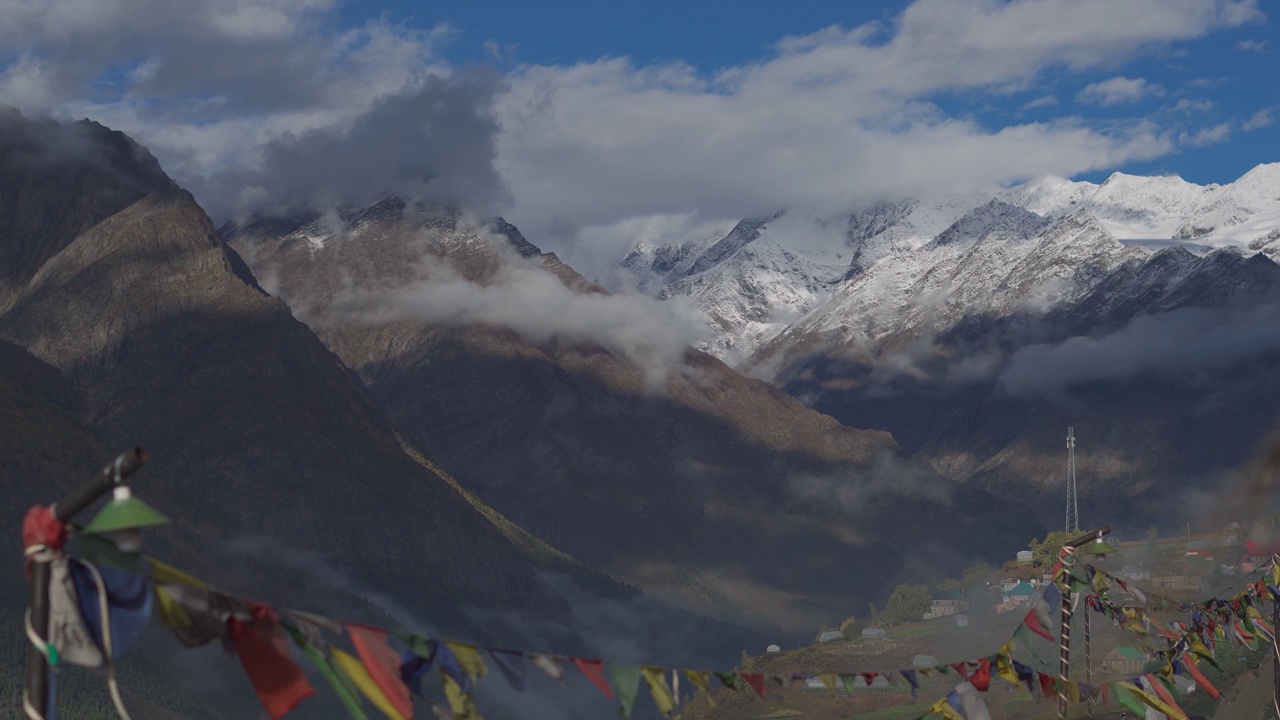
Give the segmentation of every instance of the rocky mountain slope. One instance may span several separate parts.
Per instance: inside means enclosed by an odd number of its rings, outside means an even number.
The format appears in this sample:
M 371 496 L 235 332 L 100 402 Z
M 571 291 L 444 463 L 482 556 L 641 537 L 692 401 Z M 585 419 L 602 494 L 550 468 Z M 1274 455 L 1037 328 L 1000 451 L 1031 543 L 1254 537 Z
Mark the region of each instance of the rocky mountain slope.
M 29 121 L 17 114 L 4 115 L 0 157 L 25 159 L 0 167 L 3 206 L 0 234 L 11 290 L 0 316 L 0 474 L 8 513 L 15 519 L 32 503 L 53 501 L 111 455 L 105 448 L 144 445 L 154 458 L 138 491 L 176 521 L 173 527 L 150 534 L 149 550 L 231 591 L 348 618 L 437 631 L 446 636 L 595 655 L 619 637 L 635 661 L 722 663 L 764 640 L 753 632 L 664 604 L 581 564 L 524 531 L 460 486 L 407 439 L 363 383 L 280 299 L 268 295 L 189 194 L 172 183 L 133 141 L 91 122 L 67 125 Z M 186 717 L 242 717 L 257 710 L 236 664 L 178 650 L 161 629 L 141 650 L 127 689 L 167 687 L 157 712 Z M 12 582 L 0 596 L 4 617 L 18 617 L 26 587 Z M 2 675 L 21 663 L 22 644 L 3 645 Z M 552 277 L 577 277 L 548 259 Z M 97 686 L 82 697 L 100 698 Z
M 7 258 L 36 258 L 4 268 L 16 290 L 0 320 L 0 334 L 61 373 L 73 387 L 76 413 L 116 446 L 142 445 L 152 450 L 154 471 L 239 524 L 272 539 L 282 553 L 308 553 L 372 586 L 413 593 L 424 612 L 447 624 L 464 622 L 463 604 L 557 609 L 563 602 L 537 577 L 533 561 L 440 475 L 405 452 L 392 424 L 360 382 L 281 301 L 263 292 L 238 256 L 225 245 L 193 198 L 164 178 L 149 155 L 122 136 L 90 122 L 67 126 L 7 117 L 0 153 L 27 159 L 4 167 L 3 186 L 10 191 L 0 231 Z M 25 172 L 39 168 L 29 183 Z
M 851 429 L 811 410 L 772 386 L 740 376 L 719 361 L 637 322 L 619 337 L 611 328 L 623 304 L 651 312 L 639 299 L 610 296 L 528 243 L 508 223 L 491 224 L 393 197 L 337 218 L 260 221 L 226 233 L 254 268 L 362 379 L 412 441 L 483 499 L 522 526 L 594 568 L 682 603 L 759 623 L 810 631 L 816 617 L 835 618 L 860 606 L 918 563 L 959 564 L 1036 530 L 1008 519 L 1003 503 L 983 494 L 955 494 L 950 483 L 903 455 L 888 434 Z M 671 261 L 672 269 L 740 251 L 759 240 L 748 223 L 721 244 Z M 536 308 L 532 316 L 513 309 Z
M 1118 173 L 1099 185 L 1050 178 L 1016 187 L 973 206 L 973 194 L 940 202 L 887 205 L 852 216 L 849 242 L 856 259 L 804 316 L 783 326 L 738 365 L 748 373 L 772 379 L 810 404 L 848 424 L 890 430 L 906 450 L 928 458 L 937 470 L 989 490 L 1036 499 L 1047 523 L 1060 512 L 1063 428 L 1076 425 L 1083 491 L 1098 509 L 1121 497 L 1154 509 L 1143 517 L 1152 521 L 1194 486 L 1211 495 L 1229 469 L 1246 463 L 1257 441 L 1275 425 L 1274 363 L 1279 349 L 1275 236 L 1280 235 L 1280 165 L 1261 165 L 1231 185 L 1202 187 L 1174 178 L 1139 178 Z M 765 288 L 767 297 L 791 292 L 788 286 Z M 720 287 L 733 287 L 733 275 L 725 275 Z
M 846 424 L 884 429 L 946 474 L 991 490 L 1038 499 L 1046 523 L 1056 517 L 1063 465 L 1061 436 L 1067 424 L 1076 425 L 1084 491 L 1098 507 L 1119 497 L 1156 494 L 1159 486 L 1176 496 L 1189 486 L 1219 487 L 1220 474 L 1247 461 L 1254 443 L 1274 425 L 1274 384 L 1269 373 L 1276 356 L 1275 261 L 1280 258 L 1280 164 L 1260 165 L 1229 185 L 1199 186 L 1175 177 L 1139 177 L 1116 173 L 1101 184 L 1045 178 L 1001 191 L 885 204 L 855 213 L 826 247 L 852 256 L 846 267 L 814 269 L 799 247 L 813 242 L 768 233 L 768 224 L 755 226 L 754 243 L 770 242 L 773 257 L 795 256 L 763 272 L 749 260 L 750 242 L 701 272 L 668 271 L 661 261 L 700 246 L 638 247 L 620 266 L 649 282 L 640 287 L 663 297 L 690 296 L 697 311 L 719 320 L 698 346 L 736 362 L 738 369 L 773 381 Z M 723 308 L 780 306 L 794 296 L 804 315 L 760 326 Z

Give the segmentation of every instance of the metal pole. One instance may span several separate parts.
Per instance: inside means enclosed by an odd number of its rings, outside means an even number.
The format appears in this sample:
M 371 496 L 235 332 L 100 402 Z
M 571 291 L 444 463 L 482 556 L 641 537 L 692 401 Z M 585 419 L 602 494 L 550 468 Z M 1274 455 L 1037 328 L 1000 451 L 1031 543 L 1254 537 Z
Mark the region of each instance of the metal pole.
M 60 522 L 67 521 L 145 464 L 147 460 L 146 452 L 139 447 L 118 456 L 95 478 L 50 508 L 53 515 Z M 45 720 L 48 707 L 48 667 L 45 655 L 34 645 L 28 642 L 25 695 L 26 713 L 31 720 Z M 32 627 L 38 637 L 47 642 L 49 619 L 48 590 L 50 573 L 49 558 L 42 553 L 32 557 L 31 574 L 31 595 L 30 612 Z
M 1069 678 L 1070 656 L 1070 630 L 1072 618 L 1072 595 L 1070 578 L 1063 583 L 1062 598 L 1060 640 L 1060 666 L 1059 677 L 1061 684 L 1058 694 L 1058 720 L 1065 720 L 1068 702 L 1066 687 Z M 1071 566 L 1074 562 L 1074 551 L 1078 547 L 1100 539 L 1111 531 L 1107 526 L 1076 538 L 1064 544 L 1060 553 L 1060 561 L 1063 567 L 1063 571 L 1069 574 Z M 1086 606 L 1086 672 L 1088 673 L 1088 610 Z
M 33 711 L 39 714 L 34 716 L 32 720 L 44 720 L 48 702 L 48 668 L 45 654 L 28 640 L 26 684 L 26 711 L 29 717 Z M 33 559 L 31 567 L 31 584 L 30 619 L 36 634 L 47 640 L 49 620 L 48 589 L 50 574 L 49 561 L 41 559 Z
M 1066 684 L 1069 676 L 1070 652 L 1070 631 L 1072 616 L 1072 595 L 1070 582 L 1066 581 L 1062 593 L 1062 599 L 1060 637 L 1060 661 L 1059 678 L 1061 682 L 1058 693 L 1058 720 L 1065 720 L 1068 703 Z M 1072 554 L 1075 548 L 1064 546 L 1062 550 L 1061 559 L 1065 567 L 1071 559 Z
M 1088 705 L 1087 708 L 1088 716 L 1093 718 L 1094 701 L 1092 693 L 1091 652 L 1091 613 L 1087 596 L 1085 600 L 1084 629 L 1084 659 L 1086 679 L 1086 684 L 1090 686 L 1090 691 L 1087 701 Z
M 1272 653 L 1273 659 L 1273 705 L 1276 717 L 1280 719 L 1280 638 L 1273 637 Z M 1280 628 L 1280 598 L 1273 597 L 1272 628 Z M 1272 557 L 1274 563 L 1280 561 L 1280 555 Z

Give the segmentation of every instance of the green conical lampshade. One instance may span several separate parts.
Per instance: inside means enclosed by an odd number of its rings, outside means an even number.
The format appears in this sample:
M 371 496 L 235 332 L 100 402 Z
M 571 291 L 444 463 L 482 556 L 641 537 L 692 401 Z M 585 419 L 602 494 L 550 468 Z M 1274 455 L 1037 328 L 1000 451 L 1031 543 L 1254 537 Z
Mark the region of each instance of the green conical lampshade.
M 1087 547 L 1087 552 L 1094 555 L 1104 555 L 1116 552 L 1115 548 L 1112 547 L 1101 539 L 1095 541 Z
M 132 497 L 128 487 L 122 486 L 115 488 L 112 501 L 106 504 L 83 531 L 87 533 L 105 533 L 129 529 L 168 524 L 169 519 L 148 505 L 140 499 Z

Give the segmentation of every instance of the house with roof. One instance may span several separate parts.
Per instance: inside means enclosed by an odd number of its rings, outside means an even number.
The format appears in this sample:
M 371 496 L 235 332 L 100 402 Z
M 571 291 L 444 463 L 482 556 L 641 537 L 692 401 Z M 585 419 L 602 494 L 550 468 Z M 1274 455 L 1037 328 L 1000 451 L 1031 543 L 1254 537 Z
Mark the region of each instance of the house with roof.
M 931 604 L 930 611 L 924 616 L 925 620 L 951 615 L 967 610 L 969 606 L 969 600 L 962 594 L 956 590 L 936 591 L 931 596 Z
M 1201 587 L 1202 575 L 1190 570 L 1180 570 L 1176 571 L 1167 570 L 1160 572 L 1153 572 L 1151 580 L 1152 587 L 1170 590 L 1193 591 L 1199 591 Z
M 1035 592 L 1035 588 L 1031 584 L 1024 581 L 1016 584 L 1002 594 L 1002 609 L 1007 610 L 1029 605 Z
M 1241 571 L 1245 573 L 1252 572 L 1269 561 L 1275 555 L 1280 554 L 1280 542 L 1266 542 L 1250 540 L 1245 540 L 1245 553 L 1240 564 Z
M 1135 582 L 1149 581 L 1151 578 L 1151 572 L 1148 568 L 1138 565 L 1126 565 L 1116 574 L 1123 580 Z
M 1117 675 L 1125 675 L 1130 676 L 1140 674 L 1146 661 L 1145 655 L 1136 648 L 1128 646 L 1121 646 L 1113 649 L 1103 657 L 1098 667 L 1103 673 Z

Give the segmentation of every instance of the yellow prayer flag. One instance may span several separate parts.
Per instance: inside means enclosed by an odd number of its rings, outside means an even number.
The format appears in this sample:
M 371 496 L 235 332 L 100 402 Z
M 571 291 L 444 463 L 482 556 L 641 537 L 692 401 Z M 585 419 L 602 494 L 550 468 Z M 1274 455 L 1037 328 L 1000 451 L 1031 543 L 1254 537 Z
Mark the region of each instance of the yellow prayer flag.
M 930 713 L 941 715 L 947 720 L 965 720 L 964 716 L 959 713 L 943 698 L 935 703 L 929 710 Z
M 821 674 L 817 677 L 823 685 L 825 687 L 834 695 L 837 691 L 837 686 L 838 678 L 836 674 Z
M 392 703 L 377 685 L 361 662 L 353 656 L 339 649 L 331 648 L 331 652 L 339 667 L 369 701 L 391 720 L 407 720 L 398 713 Z
M 151 564 L 153 581 L 157 584 L 180 584 L 200 588 L 209 588 L 206 583 L 180 570 L 152 558 L 148 558 Z
M 1068 680 L 1065 684 L 1066 693 L 1071 702 L 1078 705 L 1082 699 L 1079 684 L 1073 681 Z
M 483 720 L 469 693 L 463 693 L 461 688 L 455 680 L 449 675 L 442 673 L 443 686 L 446 699 L 457 720 Z
M 709 684 L 710 672 L 706 671 L 689 670 L 685 670 L 684 675 L 698 688 L 704 693 L 711 708 L 716 706 L 709 691 Z
M 487 666 L 475 645 L 451 642 L 444 643 L 453 653 L 464 671 L 473 683 L 487 673 Z
M 185 628 L 191 625 L 190 617 L 184 608 L 159 584 L 154 584 L 154 594 L 157 611 L 162 622 L 170 628 Z
M 1016 672 L 1013 667 L 1011 656 L 1015 648 L 1015 641 L 1011 639 L 996 653 L 996 664 L 997 674 L 1004 679 L 1019 687 L 1022 687 Z
M 665 676 L 665 669 L 651 666 L 641 666 L 642 674 L 649 688 L 652 697 L 659 710 L 664 714 L 668 713 L 674 708 L 675 704 Z
M 1188 720 L 1187 716 L 1178 709 L 1169 705 L 1156 696 L 1146 691 L 1137 685 L 1126 681 L 1117 682 L 1119 686 L 1123 687 L 1132 693 L 1149 706 L 1158 711 L 1165 714 L 1172 720 Z

